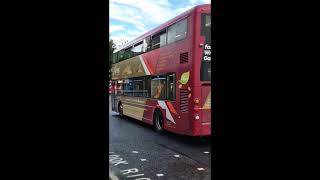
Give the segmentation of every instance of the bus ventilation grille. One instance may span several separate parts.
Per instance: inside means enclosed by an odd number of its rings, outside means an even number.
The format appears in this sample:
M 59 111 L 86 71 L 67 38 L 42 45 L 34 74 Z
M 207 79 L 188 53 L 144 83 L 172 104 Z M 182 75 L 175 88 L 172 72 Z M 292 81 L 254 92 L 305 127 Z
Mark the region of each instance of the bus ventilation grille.
M 184 63 L 188 63 L 188 52 L 184 52 L 186 53 L 181 53 L 180 56 L 180 64 Z
M 187 113 L 188 111 L 188 107 L 189 103 L 188 98 L 188 89 L 180 89 L 180 111 L 183 113 Z

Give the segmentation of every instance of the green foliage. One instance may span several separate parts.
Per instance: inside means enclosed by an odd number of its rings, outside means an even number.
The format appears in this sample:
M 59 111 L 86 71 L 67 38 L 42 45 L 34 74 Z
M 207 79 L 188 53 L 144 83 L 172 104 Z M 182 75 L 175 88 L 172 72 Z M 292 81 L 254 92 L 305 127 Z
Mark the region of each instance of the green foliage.
M 108 58 L 109 66 L 110 70 L 109 68 L 109 76 L 111 79 L 111 73 L 110 69 L 111 71 L 112 62 L 113 52 L 115 48 L 114 49 L 115 45 L 112 39 L 110 39 L 110 34 L 109 36 L 109 48 L 108 46 L 109 50 L 109 53 L 108 51 L 109 57 Z
M 112 62 L 113 52 L 115 48 L 114 47 L 115 45 L 112 39 L 109 39 L 109 67 L 111 67 Z

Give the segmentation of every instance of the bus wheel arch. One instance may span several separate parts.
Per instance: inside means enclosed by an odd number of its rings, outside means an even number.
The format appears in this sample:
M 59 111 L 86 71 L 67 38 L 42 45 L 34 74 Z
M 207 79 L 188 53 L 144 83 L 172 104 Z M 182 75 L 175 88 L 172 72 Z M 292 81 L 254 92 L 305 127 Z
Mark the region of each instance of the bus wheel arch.
M 163 113 L 160 108 L 158 108 L 158 107 L 154 109 L 153 114 L 153 126 L 155 130 L 155 131 L 159 132 L 163 132 L 164 130 L 164 117 Z

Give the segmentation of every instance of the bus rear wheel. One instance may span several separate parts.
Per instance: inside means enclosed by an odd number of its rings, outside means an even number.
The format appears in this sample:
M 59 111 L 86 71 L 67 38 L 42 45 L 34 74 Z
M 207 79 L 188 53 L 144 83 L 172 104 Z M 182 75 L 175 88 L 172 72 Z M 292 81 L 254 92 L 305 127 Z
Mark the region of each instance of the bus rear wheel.
M 118 107 L 118 111 L 120 116 L 123 117 L 123 107 L 121 103 L 120 103 Z
M 154 112 L 154 121 L 153 126 L 154 124 L 154 129 L 158 132 L 163 132 L 164 129 L 163 128 L 164 121 L 163 120 L 162 114 L 159 110 L 156 110 L 155 114 Z

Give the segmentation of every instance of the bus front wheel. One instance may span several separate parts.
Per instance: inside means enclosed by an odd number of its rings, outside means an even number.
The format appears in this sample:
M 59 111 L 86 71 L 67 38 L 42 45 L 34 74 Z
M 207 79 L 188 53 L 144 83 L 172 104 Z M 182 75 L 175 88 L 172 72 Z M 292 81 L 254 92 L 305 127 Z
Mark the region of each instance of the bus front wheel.
M 154 129 L 158 132 L 163 132 L 163 118 L 162 114 L 160 110 L 156 110 L 154 114 L 154 123 L 153 121 Z

